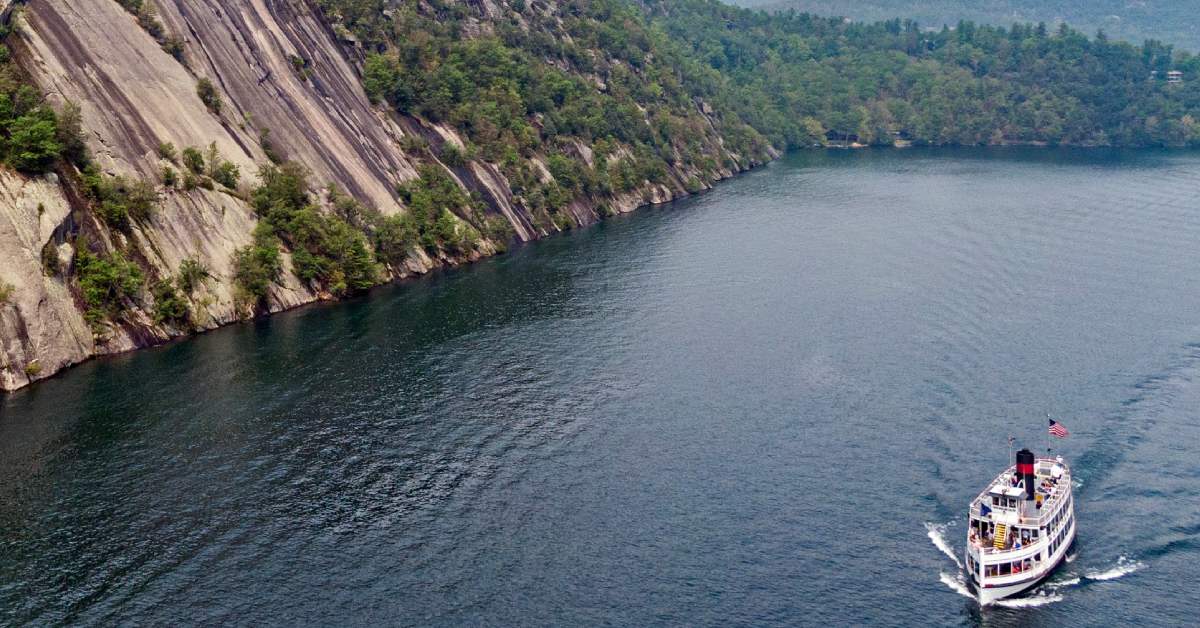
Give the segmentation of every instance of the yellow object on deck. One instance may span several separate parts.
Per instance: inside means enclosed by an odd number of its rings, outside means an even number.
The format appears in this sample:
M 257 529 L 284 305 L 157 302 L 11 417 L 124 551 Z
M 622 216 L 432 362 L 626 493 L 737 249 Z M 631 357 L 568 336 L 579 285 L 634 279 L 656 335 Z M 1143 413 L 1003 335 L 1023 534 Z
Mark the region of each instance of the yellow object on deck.
M 994 541 L 994 549 L 999 550 L 1003 550 L 1005 546 L 1005 542 L 1007 534 L 1006 524 L 1002 523 L 997 523 L 996 525 Z

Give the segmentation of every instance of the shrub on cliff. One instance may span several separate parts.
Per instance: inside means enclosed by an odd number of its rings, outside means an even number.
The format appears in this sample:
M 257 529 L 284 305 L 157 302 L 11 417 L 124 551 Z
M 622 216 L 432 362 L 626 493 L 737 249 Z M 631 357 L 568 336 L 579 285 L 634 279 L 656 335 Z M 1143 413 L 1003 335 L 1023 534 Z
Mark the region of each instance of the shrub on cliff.
M 466 158 L 464 152 L 453 143 L 447 142 L 442 146 L 440 158 L 443 163 L 450 167 L 455 168 L 463 166 L 466 162 Z
M 282 165 L 266 164 L 258 172 L 262 184 L 252 192 L 251 202 L 256 212 L 273 231 L 292 251 L 297 276 L 306 281 L 318 283 L 331 292 L 338 294 L 365 289 L 377 282 L 378 270 L 364 234 L 340 216 L 323 213 L 311 199 L 306 170 L 297 163 L 286 162 Z
M 455 210 L 466 212 L 472 209 L 475 203 L 442 168 L 431 165 L 424 165 L 419 168 L 419 177 L 399 185 L 397 191 L 406 206 L 416 232 L 417 242 L 430 253 L 434 252 L 441 246 L 453 252 L 462 253 L 469 251 L 474 240 L 466 230 L 460 231 L 454 214 Z
M 75 259 L 75 270 L 81 292 L 86 305 L 85 318 L 94 325 L 117 314 L 125 308 L 125 304 L 140 292 L 143 281 L 143 274 L 136 264 L 128 260 L 118 250 L 106 256 L 93 253 L 88 249 L 86 242 L 80 241 Z
M 177 285 L 185 294 L 191 295 L 196 289 L 213 276 L 208 269 L 199 259 L 189 258 L 181 261 L 177 275 Z
M 80 106 L 76 103 L 68 101 L 64 104 L 57 121 L 57 139 L 61 147 L 61 156 L 82 169 L 91 161 L 86 144 L 85 136 L 82 125 L 82 111 Z
M 153 311 L 153 317 L 156 324 L 170 323 L 176 325 L 185 324 L 190 321 L 190 309 L 187 302 L 182 298 L 173 282 L 169 278 L 155 283 L 151 291 L 154 300 Z
M 223 104 L 220 95 L 211 80 L 205 77 L 201 77 L 197 83 L 197 93 L 200 99 L 211 112 L 220 115 Z
M 214 181 L 230 189 L 236 189 L 240 178 L 240 171 L 236 164 L 223 159 L 214 141 L 207 150 L 207 169 L 206 174 Z
M 546 166 L 557 183 L 569 192 L 578 192 L 582 186 L 583 178 L 582 167 L 574 160 L 560 153 L 550 154 L 546 161 Z
M 436 242 L 451 252 L 461 254 L 469 253 L 478 239 L 474 229 L 468 224 L 460 220 L 448 209 L 443 209 L 438 216 L 429 232 L 432 241 Z
M 182 158 L 183 164 L 191 173 L 199 175 L 204 173 L 205 167 L 204 156 L 196 147 L 186 147 L 182 153 Z
M 61 158 L 83 168 L 89 161 L 82 128 L 81 108 L 70 102 L 65 103 L 60 113 L 50 106 L 36 88 L 28 83 L 27 77 L 11 60 L 7 47 L 0 45 L 0 156 L 7 165 L 25 173 L 38 174 L 51 170 Z M 5 29 L 0 28 L 0 37 Z
M 128 229 L 132 223 L 145 220 L 151 217 L 156 209 L 159 201 L 158 194 L 153 185 L 146 182 L 121 176 L 105 176 L 93 168 L 85 171 L 83 177 L 87 191 L 93 200 L 96 213 L 109 225 L 121 229 Z
M 376 251 L 379 257 L 387 263 L 393 265 L 398 265 L 402 264 L 418 241 L 419 231 L 416 223 L 409 213 L 383 217 L 372 234 Z
M 144 0 L 117 0 L 118 4 L 131 13 L 136 14 L 141 11 L 144 5 Z
M 165 36 L 160 40 L 160 44 L 163 50 L 177 60 L 186 65 L 184 57 L 184 41 L 178 37 L 174 36 Z
M 234 255 L 234 280 L 242 299 L 260 304 L 266 297 L 270 286 L 278 280 L 281 272 L 281 256 L 277 239 L 270 224 L 263 220 L 255 227 L 253 244 L 237 250 Z
M 173 163 L 177 163 L 178 155 L 175 145 L 170 142 L 160 142 L 156 152 L 160 159 L 164 159 Z
M 9 135 L 7 142 L 7 162 L 19 171 L 30 173 L 41 173 L 50 169 L 63 152 L 63 146 L 60 142 L 57 117 L 50 107 L 41 106 L 24 115 L 15 118 L 8 126 Z
M 280 165 L 264 165 L 259 170 L 261 185 L 254 189 L 251 196 L 252 205 L 259 216 L 267 216 L 273 211 L 289 213 L 309 204 L 309 189 L 307 181 L 307 171 L 303 166 L 295 162 L 286 162 Z
M 380 212 L 374 208 L 363 204 L 353 197 L 343 191 L 335 184 L 329 184 L 326 190 L 334 215 L 357 227 L 364 228 L 377 224 L 382 218 Z
M 183 42 L 180 38 L 167 34 L 165 27 L 159 19 L 157 13 L 151 4 L 142 0 L 118 0 L 119 4 L 136 17 L 140 26 L 158 42 L 163 50 L 179 61 L 183 63 Z
M 211 176 L 214 181 L 231 190 L 236 190 L 240 180 L 240 174 L 239 169 L 234 163 L 227 161 L 221 161 L 217 167 L 212 170 Z

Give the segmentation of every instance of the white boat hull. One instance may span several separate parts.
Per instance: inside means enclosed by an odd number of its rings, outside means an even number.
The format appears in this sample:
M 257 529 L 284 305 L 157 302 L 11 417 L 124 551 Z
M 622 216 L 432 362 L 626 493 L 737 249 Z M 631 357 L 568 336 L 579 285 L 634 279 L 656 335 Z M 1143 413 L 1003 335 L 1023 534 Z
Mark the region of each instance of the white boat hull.
M 996 601 L 1020 595 L 1035 588 L 1047 579 L 1053 572 L 1055 568 L 1051 568 L 1039 575 L 1034 575 L 1028 580 L 1019 583 L 1003 586 L 990 586 L 976 591 L 977 598 L 981 606 L 986 606 Z
M 1064 561 L 1074 544 L 1076 529 L 1073 521 L 1067 533 L 1066 539 L 1048 567 L 1042 570 L 1030 573 L 1029 577 L 1016 582 L 999 584 L 986 583 L 982 588 L 972 577 L 967 578 L 970 586 L 974 591 L 981 606 L 986 606 L 999 600 L 1018 596 L 1035 588 L 1051 576 Z

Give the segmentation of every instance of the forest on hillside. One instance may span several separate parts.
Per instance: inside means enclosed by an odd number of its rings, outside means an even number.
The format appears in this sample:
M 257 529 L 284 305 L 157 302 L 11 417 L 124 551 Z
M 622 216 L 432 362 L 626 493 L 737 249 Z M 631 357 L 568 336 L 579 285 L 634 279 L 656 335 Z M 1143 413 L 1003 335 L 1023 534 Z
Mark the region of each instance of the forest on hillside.
M 707 124 L 696 109 L 708 110 L 723 138 L 741 154 L 762 154 L 765 141 L 780 149 L 848 140 L 889 145 L 897 139 L 931 145 L 1023 143 L 1142 146 L 1182 146 L 1200 143 L 1200 59 L 1154 41 L 1137 46 L 1103 36 L 1091 37 L 1068 27 L 1025 24 L 997 28 L 970 22 L 930 33 L 909 19 L 860 24 L 792 12 L 774 14 L 738 8 L 711 0 L 573 0 L 551 4 L 511 0 L 500 18 L 484 18 L 468 5 L 408 0 L 320 0 L 326 9 L 372 50 L 365 66 L 368 92 L 402 111 L 451 122 L 475 143 L 482 158 L 503 163 L 520 176 L 521 158 L 574 138 L 638 156 L 628 177 L 654 176 L 657 163 L 682 161 L 710 168 L 699 146 L 687 146 L 688 127 Z M 612 173 L 591 173 L 580 163 L 559 163 L 559 170 L 579 184 L 611 185 Z M 1167 84 L 1167 70 L 1183 71 L 1183 83 Z
M 1142 0 L 1135 2 L 1124 0 L 734 0 L 740 6 L 773 10 L 793 10 L 827 16 L 843 16 L 860 21 L 882 21 L 898 17 L 912 19 L 927 27 L 937 29 L 944 25 L 952 26 L 963 20 L 1006 26 L 1016 23 L 1045 22 L 1052 27 L 1064 22 L 1088 34 L 1094 34 L 1102 30 L 1110 37 L 1139 44 L 1148 39 L 1156 39 L 1191 50 L 1200 50 L 1200 23 L 1195 19 L 1200 12 L 1200 0 Z
M 889 133 L 921 143 L 965 145 L 1014 142 L 1092 145 L 1190 145 L 1200 141 L 1198 121 L 1200 58 L 1152 40 L 1138 46 L 1100 36 L 1091 38 L 1062 24 L 1054 30 L 1043 24 L 1017 24 L 1007 28 L 963 23 L 929 33 L 913 21 L 896 19 L 868 24 L 791 12 L 774 14 L 735 8 L 705 0 L 653 2 L 651 19 L 693 59 L 719 76 L 711 93 L 775 143 L 804 144 L 819 130 L 857 137 L 865 143 L 889 143 Z M 1182 71 L 1182 82 L 1173 84 L 1165 80 L 1170 70 Z

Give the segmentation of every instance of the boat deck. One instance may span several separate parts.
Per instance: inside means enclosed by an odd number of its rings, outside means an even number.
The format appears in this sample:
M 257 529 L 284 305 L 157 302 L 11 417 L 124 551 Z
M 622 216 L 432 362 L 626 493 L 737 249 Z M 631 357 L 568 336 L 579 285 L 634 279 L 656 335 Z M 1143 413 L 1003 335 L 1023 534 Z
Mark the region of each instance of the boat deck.
M 988 521 L 1003 521 L 1011 531 L 1012 527 L 1031 528 L 1044 528 L 1055 515 L 1071 490 L 1071 474 L 1067 465 L 1055 459 L 1043 458 L 1035 462 L 1035 476 L 1037 484 L 1035 491 L 1036 499 L 1031 501 L 1024 499 L 1024 488 L 1013 485 L 1012 479 L 1016 470 L 1015 464 L 999 474 L 972 502 L 970 512 L 972 517 Z M 1024 542 L 1022 548 L 1016 548 L 1010 539 L 1005 538 L 1003 547 L 995 547 L 989 539 L 977 539 L 975 544 L 983 554 L 995 554 L 1028 548 L 1030 543 Z M 1016 507 L 1010 510 L 994 502 L 994 495 L 1009 493 L 1015 496 Z M 1061 471 L 1057 478 L 1052 473 L 1056 464 Z M 983 515 L 982 506 L 987 506 L 991 512 Z

